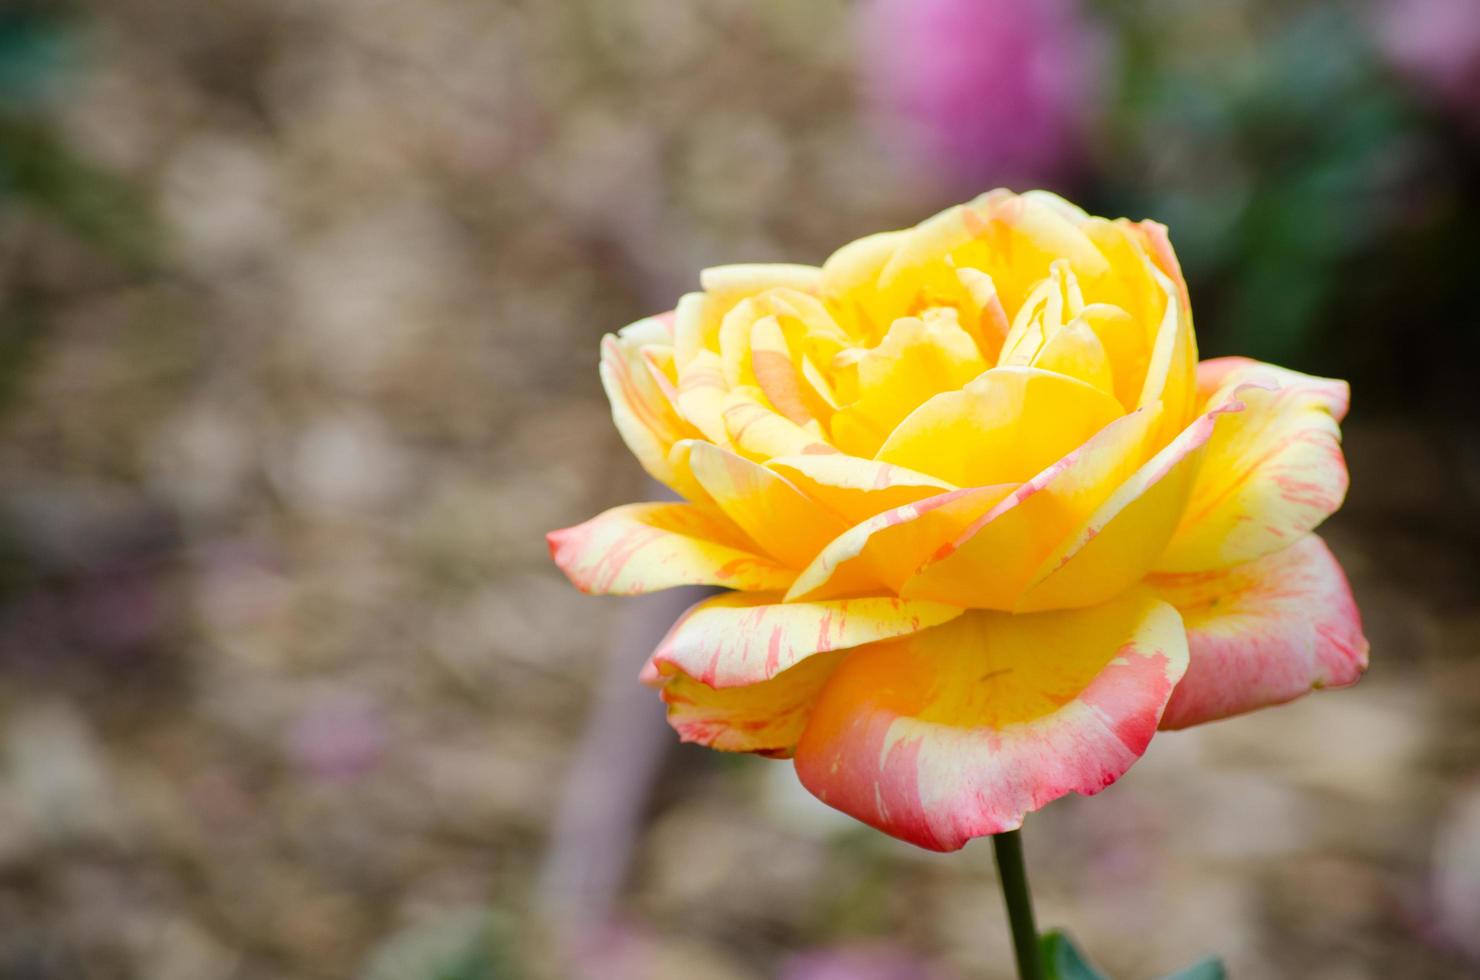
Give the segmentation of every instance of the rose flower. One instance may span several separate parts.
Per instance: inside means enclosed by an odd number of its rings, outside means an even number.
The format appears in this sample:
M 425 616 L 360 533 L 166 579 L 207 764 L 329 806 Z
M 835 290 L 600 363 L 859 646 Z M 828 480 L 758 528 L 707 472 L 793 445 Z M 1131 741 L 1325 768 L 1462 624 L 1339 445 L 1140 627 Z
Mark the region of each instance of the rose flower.
M 1236 357 L 1198 362 L 1188 292 L 1163 225 L 1096 218 L 1052 194 L 994 191 L 906 230 L 872 235 L 841 248 L 821 266 L 741 265 L 709 269 L 672 312 L 640 321 L 603 340 L 600 371 L 620 434 L 645 469 L 686 501 L 627 504 L 548 537 L 555 563 L 586 593 L 634 594 L 688 584 L 731 589 L 690 608 L 653 653 L 641 679 L 658 688 L 680 737 L 719 749 L 793 758 L 800 781 L 822 801 L 901 839 L 938 851 L 1018 827 L 1026 814 L 1071 791 L 1091 795 L 1113 782 L 1145 751 L 1155 731 L 1207 722 L 1357 680 L 1368 650 L 1344 574 L 1313 529 L 1341 504 L 1348 484 L 1337 425 L 1348 407 L 1348 385 Z

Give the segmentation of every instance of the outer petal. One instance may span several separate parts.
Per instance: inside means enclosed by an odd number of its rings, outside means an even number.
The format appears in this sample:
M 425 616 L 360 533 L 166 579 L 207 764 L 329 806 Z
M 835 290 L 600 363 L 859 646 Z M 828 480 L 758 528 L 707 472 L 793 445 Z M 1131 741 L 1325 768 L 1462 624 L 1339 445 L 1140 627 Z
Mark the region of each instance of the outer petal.
M 1094 608 L 1037 615 L 971 612 L 951 622 L 908 638 L 859 648 L 846 656 L 821 690 L 795 756 L 801 782 L 823 801 L 890 834 L 932 850 L 955 850 L 973 837 L 1015 829 L 1026 814 L 1069 792 L 1094 794 L 1116 780 L 1144 751 L 1187 661 L 1186 637 L 1174 608 L 1141 591 Z
M 1218 385 L 1210 399 L 1236 397 L 1247 405 L 1245 412 L 1221 424 L 1210 439 L 1202 468 L 1177 531 L 1157 567 L 1162 572 L 1189 572 L 1230 566 L 1277 551 L 1306 534 L 1340 506 L 1348 485 L 1337 420 L 1346 408 L 1347 388 L 1344 382 L 1315 378 L 1256 362 L 1230 364 L 1219 360 L 1202 369 L 1204 386 Z
M 1179 608 L 1186 626 L 1191 658 L 1187 673 L 1174 692 L 1160 727 L 1178 729 L 1288 701 L 1316 689 L 1354 684 L 1366 667 L 1368 648 L 1357 609 L 1341 568 L 1324 543 L 1312 534 L 1287 548 L 1253 562 L 1220 571 L 1151 577 L 1147 582 L 1166 600 Z
M 646 471 L 653 477 L 686 497 L 695 499 L 693 481 L 686 472 L 670 464 L 669 452 L 674 442 L 697 434 L 694 428 L 678 413 L 663 386 L 667 379 L 657 372 L 644 355 L 644 350 L 666 337 L 665 326 L 671 324 L 672 314 L 665 314 L 632 324 L 616 335 L 606 335 L 601 344 L 600 376 L 611 406 L 614 423 L 623 440 Z
M 738 530 L 724 518 L 689 503 L 639 503 L 615 507 L 579 525 L 548 533 L 547 540 L 555 563 L 581 591 L 592 594 L 640 594 L 682 585 L 713 585 L 748 591 L 786 589 L 796 573 L 757 553 Z
M 645 675 L 646 682 L 660 687 L 662 700 L 668 705 L 667 719 L 684 742 L 695 742 L 721 751 L 752 752 L 775 757 L 790 757 L 802 734 L 820 689 L 848 651 L 840 650 L 809 657 L 770 679 L 749 686 L 715 689 L 681 673 L 665 676 L 652 671 Z
M 869 597 L 816 602 L 783 603 L 779 594 L 728 594 L 707 599 L 695 605 L 676 623 L 651 657 L 647 678 L 681 672 L 710 687 L 723 688 L 751 685 L 766 681 L 811 656 L 906 635 L 949 621 L 964 612 L 958 608 L 930 602 L 911 602 L 892 597 Z

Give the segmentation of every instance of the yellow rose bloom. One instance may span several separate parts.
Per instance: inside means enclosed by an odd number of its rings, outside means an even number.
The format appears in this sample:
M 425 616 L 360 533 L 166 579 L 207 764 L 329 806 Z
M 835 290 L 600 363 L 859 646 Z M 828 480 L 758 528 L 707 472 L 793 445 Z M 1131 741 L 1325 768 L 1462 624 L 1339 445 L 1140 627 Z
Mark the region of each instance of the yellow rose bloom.
M 642 675 L 660 691 L 680 736 L 720 749 L 793 758 L 801 782 L 823 801 L 900 838 L 940 851 L 1019 826 L 1025 814 L 1068 792 L 1093 793 L 1114 781 L 1142 754 L 1157 728 L 1186 727 L 1357 680 L 1368 648 L 1342 571 L 1312 529 L 1341 505 L 1348 484 L 1337 425 L 1348 405 L 1347 385 L 1236 357 L 1198 362 L 1189 296 L 1164 226 L 1095 217 L 1049 193 L 996 190 L 905 230 L 876 234 L 842 247 L 820 266 L 740 265 L 709 269 L 672 312 L 637 322 L 602 341 L 601 373 L 619 432 L 645 469 L 685 501 L 629 504 L 548 536 L 555 561 L 584 592 L 626 595 L 697 583 L 734 590 L 696 604 L 669 632 Z

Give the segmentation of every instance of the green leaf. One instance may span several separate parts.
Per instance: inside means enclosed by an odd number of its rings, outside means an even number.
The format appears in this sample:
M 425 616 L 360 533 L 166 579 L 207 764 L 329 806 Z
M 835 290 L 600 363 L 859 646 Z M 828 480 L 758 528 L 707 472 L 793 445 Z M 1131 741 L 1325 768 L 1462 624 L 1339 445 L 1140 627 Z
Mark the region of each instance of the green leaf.
M 1092 965 L 1063 930 L 1054 930 L 1040 936 L 1040 950 L 1043 958 L 1048 980 L 1109 980 L 1108 976 Z M 1186 968 L 1166 976 L 1163 980 L 1227 980 L 1226 970 L 1218 958 L 1208 957 Z
M 1040 949 L 1049 980 L 1108 980 L 1107 976 L 1092 966 L 1067 935 L 1062 930 L 1053 930 L 1040 937 Z
M 1216 957 L 1208 957 L 1188 967 L 1166 976 L 1163 980 L 1226 980 L 1227 974 L 1222 962 Z

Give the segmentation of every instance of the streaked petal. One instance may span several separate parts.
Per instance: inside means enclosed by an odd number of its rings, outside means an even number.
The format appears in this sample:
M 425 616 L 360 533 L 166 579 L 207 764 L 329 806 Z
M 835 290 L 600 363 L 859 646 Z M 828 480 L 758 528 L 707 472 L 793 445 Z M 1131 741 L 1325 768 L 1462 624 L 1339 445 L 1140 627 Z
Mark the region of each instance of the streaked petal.
M 976 608 L 1014 609 L 1034 573 L 1135 471 L 1159 418 L 1157 411 L 1141 410 L 1113 421 L 1071 452 L 1051 464 L 971 524 L 962 528 L 960 535 L 928 557 L 932 559 L 901 583 L 901 594 L 914 598 L 928 598 Z M 810 579 L 805 570 L 792 589 L 800 590 Z
M 767 553 L 789 566 L 801 567 L 809 563 L 828 542 L 847 528 L 842 519 L 804 494 L 779 474 L 754 462 L 704 442 L 694 441 L 686 444 L 689 452 L 688 465 L 696 480 L 724 513 Z
M 547 539 L 554 562 L 581 591 L 593 594 L 640 594 L 682 585 L 712 585 L 748 591 L 786 589 L 796 574 L 771 558 L 757 553 L 736 527 L 720 516 L 689 503 L 639 503 L 615 507 L 579 525 L 548 533 Z
M 1147 583 L 1181 612 L 1188 635 L 1191 660 L 1186 674 L 1174 692 L 1160 727 L 1178 729 L 1288 701 L 1316 689 L 1354 684 L 1366 667 L 1368 648 L 1357 609 L 1342 570 L 1326 546 L 1316 535 L 1309 535 L 1289 547 L 1252 562 L 1217 571 L 1151 577 Z
M 662 700 L 667 704 L 667 720 L 684 742 L 695 742 L 721 751 L 750 752 L 776 757 L 789 757 L 803 733 L 818 692 L 847 652 L 841 650 L 810 657 L 769 679 L 749 686 L 715 689 L 680 672 L 664 676 L 653 670 L 645 673 L 645 682 L 659 687 Z
M 940 394 L 921 405 L 897 427 L 877 453 L 875 458 L 926 473 L 963 487 L 1025 481 L 1085 442 L 1088 438 L 1124 413 L 1119 403 L 1106 392 L 1067 376 L 1031 368 L 996 368 L 986 372 L 959 391 Z
M 883 512 L 849 529 L 828 544 L 798 576 L 787 596 L 789 601 L 871 593 L 884 589 L 896 593 L 916 568 L 954 541 L 964 530 L 1017 488 L 1012 484 L 955 490 Z
M 1162 572 L 1189 572 L 1225 567 L 1280 550 L 1316 527 L 1342 503 L 1349 483 L 1336 418 L 1345 411 L 1348 389 L 1344 382 L 1316 378 L 1254 362 L 1230 367 L 1226 362 L 1214 362 L 1205 372 L 1219 384 L 1211 399 L 1237 398 L 1247 406 L 1244 412 L 1221 423 L 1208 443 L 1204 462 L 1178 529 L 1157 567 Z
M 1243 410 L 1243 403 L 1230 398 L 1200 417 L 1130 477 L 1042 562 L 1024 593 L 1014 606 L 1016 611 L 1031 611 L 1087 605 L 1107 599 L 1134 585 L 1151 570 L 1171 538 L 1203 462 L 1205 446 L 1216 431 L 1219 417 Z
M 928 849 L 955 850 L 971 838 L 1018 828 L 1026 814 L 1069 792 L 1094 794 L 1113 782 L 1143 754 L 1187 661 L 1186 637 L 1175 609 L 1147 593 L 1138 592 L 1090 609 L 1031 615 L 975 612 L 909 637 L 862 647 L 846 655 L 818 694 L 794 760 L 800 779 L 819 799 L 890 834 Z
M 713 688 L 731 688 L 761 683 L 815 655 L 905 635 L 946 622 L 962 614 L 962 609 L 932 602 L 911 602 L 892 597 L 867 597 L 816 602 L 782 602 L 780 594 L 730 593 L 709 598 L 693 606 L 674 626 L 651 657 L 652 669 L 659 677 L 678 672 Z

